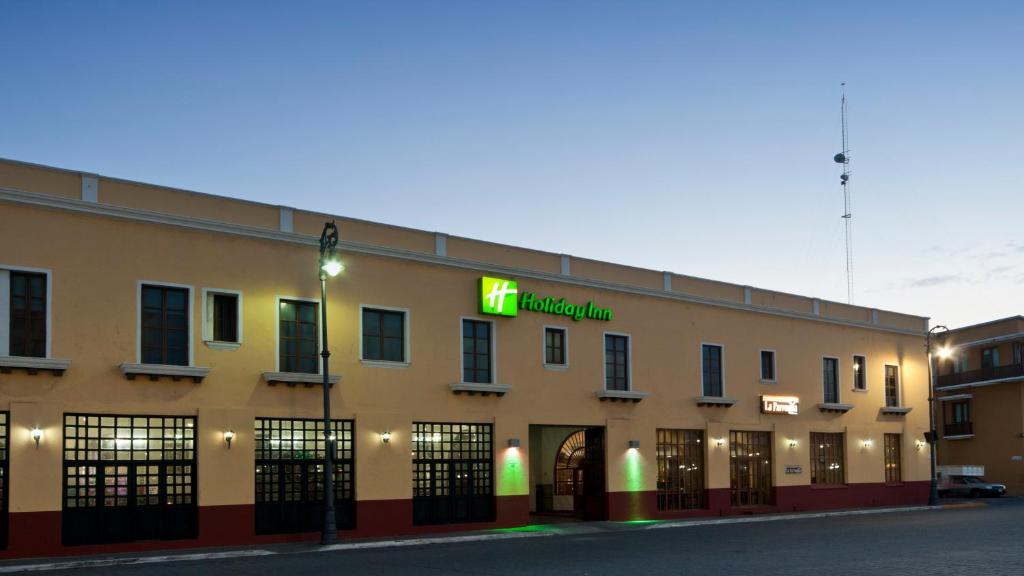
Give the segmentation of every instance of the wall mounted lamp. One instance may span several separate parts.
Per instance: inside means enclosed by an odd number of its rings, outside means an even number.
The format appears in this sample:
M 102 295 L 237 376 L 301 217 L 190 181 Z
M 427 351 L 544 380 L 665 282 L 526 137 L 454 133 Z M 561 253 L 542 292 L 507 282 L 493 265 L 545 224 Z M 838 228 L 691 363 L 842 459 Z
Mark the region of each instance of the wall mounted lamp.
M 232 442 L 235 437 L 235 432 L 230 429 L 224 431 L 223 436 L 229 450 L 231 448 Z
M 521 446 L 521 442 L 519 438 L 509 438 L 507 443 L 509 448 L 518 448 Z
M 915 446 L 916 450 L 920 451 L 924 447 L 926 443 L 922 440 L 916 440 L 915 442 Z
M 628 443 L 628 448 L 632 450 L 638 450 L 640 447 L 640 441 L 638 440 L 629 440 Z
M 391 435 L 390 431 L 385 431 L 380 434 L 380 438 L 382 443 L 386 444 L 390 443 Z
M 789 439 L 788 442 L 788 447 L 791 448 L 796 448 L 799 444 L 798 440 L 794 439 Z
M 866 439 L 862 441 L 862 447 L 866 449 L 871 448 L 874 442 L 870 439 Z
M 725 443 L 725 442 L 724 438 L 717 438 L 714 440 L 716 448 L 717 447 L 723 447 Z
M 33 439 L 35 443 L 37 448 L 39 447 L 40 441 L 43 435 L 43 431 L 40 427 L 36 426 L 31 429 L 30 434 L 31 438 Z

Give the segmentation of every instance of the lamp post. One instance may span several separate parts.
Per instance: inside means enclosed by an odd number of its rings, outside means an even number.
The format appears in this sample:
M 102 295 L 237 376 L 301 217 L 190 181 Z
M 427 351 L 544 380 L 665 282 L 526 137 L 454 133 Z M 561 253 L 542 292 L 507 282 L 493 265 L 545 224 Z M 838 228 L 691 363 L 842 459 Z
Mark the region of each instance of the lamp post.
M 325 446 L 325 459 L 323 471 L 324 503 L 324 517 L 321 536 L 321 544 L 329 544 L 335 542 L 337 538 L 334 498 L 334 441 L 331 423 L 330 406 L 329 357 L 327 327 L 327 303 L 326 280 L 327 276 L 336 277 L 344 268 L 337 256 L 336 247 L 338 240 L 338 232 L 335 221 L 326 222 L 320 238 L 319 276 L 321 288 L 321 325 L 323 392 L 323 415 Z
M 939 337 L 944 341 L 948 328 L 943 325 L 938 325 L 931 328 L 926 335 L 926 346 L 928 369 L 929 391 L 929 417 L 930 429 L 927 440 L 930 446 L 930 488 L 928 504 L 932 506 L 938 505 L 939 501 L 936 473 L 937 455 L 937 441 L 938 437 L 936 421 L 934 371 L 932 366 L 933 360 L 932 340 Z M 943 359 L 949 358 L 951 352 L 948 346 L 943 345 L 938 351 L 938 356 Z

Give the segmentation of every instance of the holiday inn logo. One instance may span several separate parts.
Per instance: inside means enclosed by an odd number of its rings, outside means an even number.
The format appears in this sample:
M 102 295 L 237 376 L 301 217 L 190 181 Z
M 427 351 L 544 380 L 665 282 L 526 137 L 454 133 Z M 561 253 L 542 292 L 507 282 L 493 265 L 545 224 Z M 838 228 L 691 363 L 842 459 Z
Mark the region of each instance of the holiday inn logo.
M 480 313 L 487 314 L 515 317 L 518 311 L 517 303 L 518 299 L 517 281 L 490 277 L 481 277 L 479 282 L 480 288 Z
M 482 314 L 516 317 L 519 309 L 568 317 L 576 321 L 585 319 L 611 321 L 614 315 L 613 310 L 609 308 L 602 308 L 589 301 L 585 304 L 575 304 L 567 302 L 565 298 L 545 297 L 526 291 L 519 293 L 517 281 L 484 276 L 479 279 L 479 307 Z

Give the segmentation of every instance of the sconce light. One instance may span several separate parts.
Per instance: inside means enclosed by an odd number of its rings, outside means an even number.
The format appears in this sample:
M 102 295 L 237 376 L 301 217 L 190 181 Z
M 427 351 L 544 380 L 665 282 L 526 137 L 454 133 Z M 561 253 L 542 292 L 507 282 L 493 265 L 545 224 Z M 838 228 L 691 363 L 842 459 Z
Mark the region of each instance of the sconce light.
M 862 441 L 862 447 L 866 449 L 871 448 L 874 442 L 870 439 L 866 439 Z
M 229 429 L 223 432 L 223 436 L 226 443 L 229 450 L 233 440 L 235 436 L 235 432 Z
M 640 448 L 640 441 L 638 440 L 629 440 L 628 443 L 628 448 L 632 450 L 636 450 Z
M 41 439 L 43 435 L 42 429 L 37 426 L 31 429 L 30 434 L 35 443 L 37 448 L 38 448 Z
M 916 440 L 915 442 L 915 446 L 916 450 L 920 451 L 924 447 L 926 443 L 922 440 Z
M 519 438 L 509 438 L 507 443 L 509 448 L 518 448 L 521 446 L 521 442 Z
M 798 440 L 794 439 L 789 439 L 787 443 L 789 448 L 796 448 L 798 445 Z
M 717 438 L 713 441 L 715 441 L 715 446 L 718 447 L 723 447 L 725 443 L 725 442 L 724 438 Z
M 391 435 L 390 431 L 385 431 L 380 434 L 380 438 L 382 443 L 386 444 L 390 443 Z

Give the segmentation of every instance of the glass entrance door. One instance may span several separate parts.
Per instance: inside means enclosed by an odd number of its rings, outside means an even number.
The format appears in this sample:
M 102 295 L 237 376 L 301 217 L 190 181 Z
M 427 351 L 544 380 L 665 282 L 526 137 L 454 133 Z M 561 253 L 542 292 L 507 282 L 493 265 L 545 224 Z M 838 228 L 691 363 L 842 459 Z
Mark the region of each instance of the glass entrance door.
M 730 461 L 731 505 L 735 507 L 768 505 L 772 503 L 771 456 L 771 432 L 754 432 L 730 431 Z

